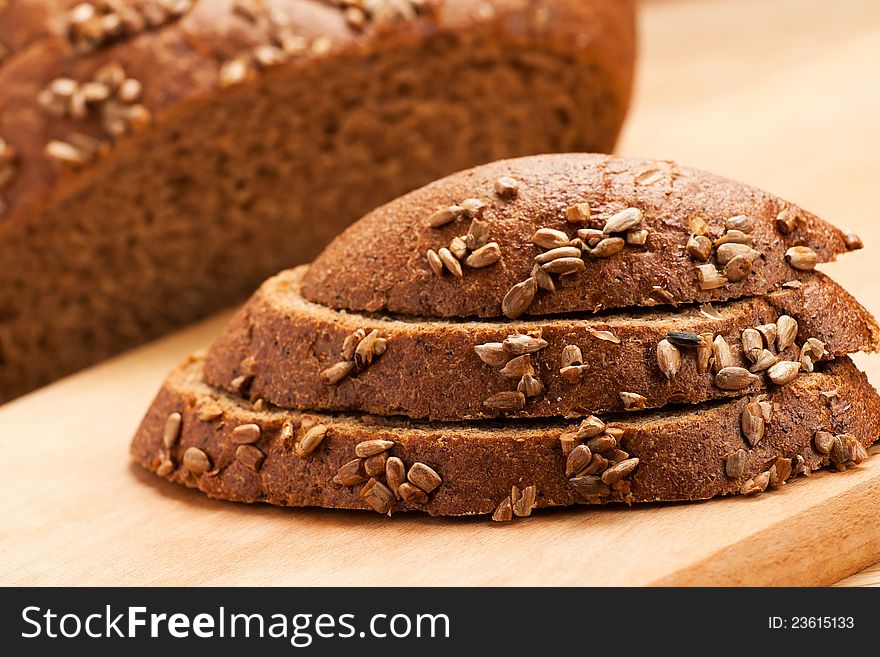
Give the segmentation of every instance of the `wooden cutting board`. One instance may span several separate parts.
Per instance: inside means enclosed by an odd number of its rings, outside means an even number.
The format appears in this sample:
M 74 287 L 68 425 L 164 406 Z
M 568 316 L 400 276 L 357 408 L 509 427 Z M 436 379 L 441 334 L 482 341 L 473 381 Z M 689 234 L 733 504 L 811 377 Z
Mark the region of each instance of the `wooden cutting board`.
M 166 372 L 190 351 L 205 345 L 218 333 L 226 317 L 219 317 L 75 376 L 0 408 L 0 486 L 0 584 L 311 584 L 315 585 L 590 584 L 831 584 L 880 560 L 880 529 L 875 510 L 880 488 L 880 457 L 845 473 L 819 475 L 753 499 L 733 498 L 694 504 L 576 509 L 542 512 L 527 520 L 500 526 L 480 519 L 448 520 L 401 514 L 390 520 L 370 513 L 281 509 L 216 502 L 148 475 L 128 461 L 128 440 Z M 826 268 L 880 316 L 880 225 L 876 218 L 880 100 L 876 63 L 880 57 L 880 4 L 873 1 L 691 1 L 646 3 L 643 14 L 643 56 L 634 108 L 621 145 L 621 152 L 673 159 L 751 182 L 799 202 L 836 223 L 859 229 L 869 248 Z M 859 357 L 876 386 L 880 381 L 880 358 Z M 850 580 L 864 584 L 880 580 L 875 569 Z

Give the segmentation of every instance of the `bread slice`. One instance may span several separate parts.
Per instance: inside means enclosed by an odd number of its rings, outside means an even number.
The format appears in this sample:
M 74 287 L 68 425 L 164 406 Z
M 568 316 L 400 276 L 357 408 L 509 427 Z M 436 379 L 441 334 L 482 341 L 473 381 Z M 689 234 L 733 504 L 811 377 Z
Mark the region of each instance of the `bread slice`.
M 170 376 L 137 431 L 131 449 L 134 459 L 149 470 L 222 499 L 292 506 L 315 506 L 386 511 L 418 510 L 434 515 L 489 514 L 501 507 L 498 518 L 510 514 L 510 507 L 526 515 L 533 508 L 587 503 L 695 500 L 782 485 L 787 478 L 831 464 L 843 468 L 866 457 L 863 449 L 880 435 L 880 397 L 849 359 L 840 358 L 772 393 L 763 410 L 772 414 L 754 445 L 742 436 L 743 414 L 761 406 L 745 398 L 635 415 L 606 417 L 607 427 L 620 429 L 616 451 L 600 443 L 570 435 L 578 428 L 578 421 L 489 422 L 465 424 L 433 424 L 374 417 L 301 413 L 248 403 L 204 383 L 202 357 L 193 357 Z M 623 465 L 603 476 L 566 472 L 567 465 L 578 467 L 585 448 L 566 458 L 559 436 L 565 435 L 569 449 L 579 442 Z M 375 481 L 366 482 L 365 467 L 375 474 Z
M 718 397 L 758 393 L 771 383 L 763 375 L 747 388 L 728 391 L 716 386 L 714 371 L 699 369 L 697 348 L 680 347 L 674 352 L 681 366 L 670 380 L 659 367 L 658 345 L 672 331 L 719 335 L 729 344 L 733 366 L 751 367 L 753 363 L 743 355 L 743 330 L 776 322 L 780 314 L 794 317 L 800 327 L 798 338 L 779 354 L 780 359 L 799 360 L 799 347 L 809 338 L 819 338 L 831 358 L 858 351 L 880 351 L 880 329 L 870 314 L 835 282 L 819 273 L 808 275 L 798 289 L 782 288 L 769 295 L 701 308 L 689 306 L 680 309 L 508 321 L 463 321 L 398 318 L 334 311 L 302 299 L 300 291 L 305 268 L 283 272 L 265 283 L 237 314 L 209 351 L 204 374 L 210 385 L 286 408 L 359 412 L 453 421 L 504 415 L 511 417 L 574 416 L 624 410 L 623 391 L 645 396 L 642 406 L 653 408 L 676 402 L 698 402 Z M 540 383 L 540 393 L 527 398 L 523 407 L 504 412 L 485 406 L 484 401 L 498 393 L 516 390 L 522 374 L 501 367 L 515 356 L 508 354 L 487 365 L 477 353 L 478 345 L 500 343 L 515 334 L 541 337 L 530 349 L 528 367 Z M 331 385 L 321 375 L 343 358 L 339 355 L 346 338 L 361 329 L 365 335 L 375 330 L 386 343 L 385 353 Z M 584 367 L 564 371 L 564 349 L 577 346 Z
M 337 309 L 439 317 L 516 317 L 522 314 L 542 315 L 628 307 L 715 301 L 762 294 L 861 243 L 813 215 L 770 194 L 721 177 L 667 162 L 582 154 L 536 156 L 496 162 L 451 175 L 378 208 L 334 241 L 314 262 L 303 280 L 303 297 Z M 480 220 L 472 234 L 471 245 L 492 243 L 472 257 L 456 238 L 468 234 L 474 216 Z M 552 257 L 566 252 L 545 253 L 552 247 L 566 247 L 568 257 Z M 541 263 L 541 274 L 535 274 L 536 257 L 555 261 Z
M 634 0 L 467 0 L 371 2 L 364 5 L 320 0 L 249 2 L 210 0 L 83 2 L 79 0 L 0 0 L 0 402 L 243 299 L 270 274 L 310 259 L 345 226 L 376 206 L 438 177 L 491 159 L 550 151 L 612 149 L 629 101 L 635 50 Z

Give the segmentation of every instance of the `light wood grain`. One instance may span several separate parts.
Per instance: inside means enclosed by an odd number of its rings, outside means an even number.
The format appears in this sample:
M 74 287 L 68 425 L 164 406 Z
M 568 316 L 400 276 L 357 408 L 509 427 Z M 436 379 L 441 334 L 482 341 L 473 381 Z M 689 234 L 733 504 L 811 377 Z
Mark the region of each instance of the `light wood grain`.
M 402 515 L 390 521 L 368 513 L 281 509 L 221 503 L 157 479 L 129 463 L 129 438 L 166 372 L 190 351 L 206 344 L 220 329 L 225 318 L 219 317 L 75 376 L 0 408 L 0 438 L 3 442 L 0 542 L 0 584 L 401 584 L 830 584 L 880 559 L 880 528 L 874 511 L 880 490 L 880 457 L 843 474 L 819 475 L 753 499 L 725 499 L 698 504 L 574 509 L 539 513 L 528 521 L 499 526 L 480 520 L 446 520 Z M 693 0 L 644 4 L 642 59 L 635 104 L 619 150 L 625 153 L 668 158 L 744 180 L 796 201 L 838 224 L 856 227 L 869 247 L 825 268 L 880 315 L 880 224 L 875 217 L 880 139 L 876 124 L 880 111 L 880 2 Z M 880 565 L 841 582 L 853 585 L 880 584 Z M 857 357 L 876 385 L 880 380 L 880 358 Z

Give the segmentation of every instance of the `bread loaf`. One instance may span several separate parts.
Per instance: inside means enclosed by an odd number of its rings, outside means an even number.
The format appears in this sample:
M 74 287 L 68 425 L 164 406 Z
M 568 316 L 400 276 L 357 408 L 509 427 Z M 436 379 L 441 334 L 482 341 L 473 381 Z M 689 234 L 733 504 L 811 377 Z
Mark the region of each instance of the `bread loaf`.
M 361 9 L 331 0 L 17 0 L 0 5 L 0 401 L 244 298 L 264 277 L 314 256 L 342 227 L 375 206 L 441 175 L 499 157 L 570 149 L 610 150 L 628 105 L 634 55 L 634 2 L 628 0 L 369 0 Z
M 239 312 L 209 350 L 204 377 L 210 385 L 285 408 L 359 412 L 451 421 L 493 417 L 568 417 L 625 410 L 621 392 L 640 394 L 647 408 L 761 392 L 772 382 L 765 376 L 758 376 L 745 388 L 727 391 L 715 385 L 717 367 L 700 368 L 698 348 L 688 345 L 686 336 L 678 335 L 678 346 L 668 345 L 677 364 L 662 363 L 658 352 L 670 333 L 710 334 L 708 343 L 722 338 L 729 347 L 732 365 L 765 371 L 770 367 L 757 361 L 766 346 L 773 350 L 775 359 L 800 361 L 800 347 L 810 338 L 819 339 L 829 359 L 858 351 L 880 351 L 880 329 L 869 312 L 832 280 L 818 273 L 810 274 L 798 288 L 783 288 L 769 295 L 703 307 L 663 308 L 601 315 L 547 318 L 526 317 L 515 321 L 459 321 L 385 317 L 335 311 L 304 300 L 299 293 L 305 266 L 270 278 Z M 364 336 L 374 330 L 386 343 L 384 354 L 329 386 L 321 375 L 344 358 L 340 354 L 346 338 L 360 330 Z M 523 373 L 513 370 L 525 354 L 524 365 L 542 388 L 523 408 L 502 411 L 487 407 L 483 402 L 498 393 L 516 390 Z M 799 332 L 784 342 L 759 336 L 760 349 L 749 358 L 744 354 L 743 331 L 775 324 L 781 315 L 795 319 Z M 576 353 L 566 361 L 566 348 Z

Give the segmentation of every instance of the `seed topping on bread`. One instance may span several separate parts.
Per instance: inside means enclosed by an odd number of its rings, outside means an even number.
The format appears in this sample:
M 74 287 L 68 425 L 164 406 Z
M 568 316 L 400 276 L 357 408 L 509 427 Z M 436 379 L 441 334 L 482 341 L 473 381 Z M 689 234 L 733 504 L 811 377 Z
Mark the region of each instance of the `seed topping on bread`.
M 193 6 L 195 0 L 159 0 L 155 2 L 140 2 L 129 0 L 93 0 L 75 5 L 67 14 L 67 38 L 77 52 L 86 53 L 96 50 L 107 44 L 129 38 L 148 30 L 157 29 L 185 15 Z
M 387 340 L 381 336 L 377 328 L 368 333 L 363 329 L 358 329 L 344 339 L 340 352 L 341 360 L 329 366 L 321 372 L 321 378 L 326 385 L 335 385 L 356 370 L 361 371 L 371 364 L 374 360 L 383 355 L 387 347 Z

